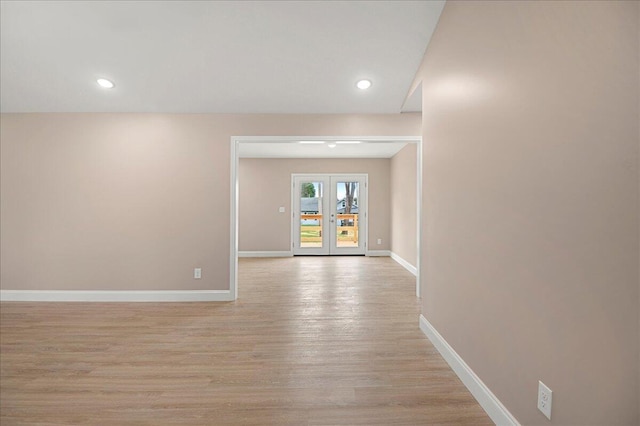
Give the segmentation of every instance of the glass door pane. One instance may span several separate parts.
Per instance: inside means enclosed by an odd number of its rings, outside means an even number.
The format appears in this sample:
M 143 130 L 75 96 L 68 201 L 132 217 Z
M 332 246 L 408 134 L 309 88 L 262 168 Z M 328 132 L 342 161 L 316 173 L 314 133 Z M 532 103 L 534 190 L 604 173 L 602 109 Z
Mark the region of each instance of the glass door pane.
M 323 182 L 302 182 L 300 186 L 300 235 L 299 248 L 323 248 L 323 213 L 322 209 L 323 205 Z
M 362 255 L 366 253 L 367 230 L 366 225 L 366 175 L 351 174 L 337 175 L 299 175 L 293 174 L 292 179 L 292 251 L 294 255 Z
M 337 198 L 336 202 L 335 219 L 333 216 L 331 221 L 335 223 L 336 239 L 336 248 L 359 248 L 359 204 L 358 206 L 360 185 L 359 182 L 347 181 L 338 181 L 336 184 L 336 190 Z

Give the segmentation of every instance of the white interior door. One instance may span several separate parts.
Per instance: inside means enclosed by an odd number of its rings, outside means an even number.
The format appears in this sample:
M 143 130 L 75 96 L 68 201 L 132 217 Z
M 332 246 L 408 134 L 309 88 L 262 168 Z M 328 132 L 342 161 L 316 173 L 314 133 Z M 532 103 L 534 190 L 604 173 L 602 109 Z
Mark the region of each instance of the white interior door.
M 366 250 L 367 222 L 367 175 L 292 175 L 293 251 L 294 255 L 364 255 Z

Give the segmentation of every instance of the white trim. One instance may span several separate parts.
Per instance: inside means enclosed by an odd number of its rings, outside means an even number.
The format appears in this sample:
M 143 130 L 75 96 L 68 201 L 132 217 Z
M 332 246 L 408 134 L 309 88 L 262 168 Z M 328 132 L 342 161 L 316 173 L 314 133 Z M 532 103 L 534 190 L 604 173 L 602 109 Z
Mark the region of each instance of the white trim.
M 231 158 L 230 183 L 230 246 L 230 281 L 229 288 L 234 300 L 238 299 L 238 287 L 237 283 L 238 271 L 238 227 L 239 223 L 238 216 L 239 191 L 238 170 L 239 165 L 238 150 L 238 142 L 232 136 L 230 151 Z
M 392 253 L 388 250 L 369 250 L 366 252 L 366 256 L 371 257 L 389 257 Z
M 401 257 L 395 253 L 394 252 L 390 252 L 390 257 L 399 264 L 415 276 L 417 276 L 417 268 Z
M 421 299 L 421 277 L 426 275 L 422 269 L 422 264 L 421 260 L 422 252 L 422 202 L 423 158 L 423 142 L 421 138 L 417 144 L 417 213 L 417 233 L 416 270 L 416 296 Z
M 353 140 L 361 141 L 369 143 L 374 143 L 379 142 L 383 143 L 392 142 L 404 142 L 415 143 L 421 140 L 421 136 L 334 136 L 303 136 L 297 135 L 299 136 L 232 136 L 231 139 L 240 143 L 245 142 L 264 142 L 287 143 L 296 142 L 302 140 L 316 140 L 328 142 L 332 141 Z
M 238 251 L 238 258 L 261 258 L 290 257 L 294 256 L 292 251 Z
M 58 290 L 0 290 L 0 301 L 5 302 L 197 302 L 220 301 L 230 301 L 234 300 L 229 290 L 195 290 L 133 291 L 106 291 Z
M 420 328 L 436 348 L 456 374 L 489 416 L 493 422 L 499 425 L 511 425 L 518 426 L 521 424 L 517 420 L 498 399 L 491 391 L 448 343 L 428 321 L 421 313 L 419 322 Z

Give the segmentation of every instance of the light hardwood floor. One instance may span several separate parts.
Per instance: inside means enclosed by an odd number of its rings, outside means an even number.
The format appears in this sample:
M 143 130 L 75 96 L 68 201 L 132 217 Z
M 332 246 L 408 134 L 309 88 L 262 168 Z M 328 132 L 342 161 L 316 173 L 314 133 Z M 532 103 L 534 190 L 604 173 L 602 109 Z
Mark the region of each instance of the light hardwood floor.
M 419 305 L 415 295 L 415 278 L 389 258 L 341 257 L 299 257 L 278 259 L 239 259 L 239 301 L 224 303 L 3 303 L 0 307 L 0 422 L 3 426 L 22 424 L 139 424 L 348 425 L 492 424 L 488 417 L 418 328 Z

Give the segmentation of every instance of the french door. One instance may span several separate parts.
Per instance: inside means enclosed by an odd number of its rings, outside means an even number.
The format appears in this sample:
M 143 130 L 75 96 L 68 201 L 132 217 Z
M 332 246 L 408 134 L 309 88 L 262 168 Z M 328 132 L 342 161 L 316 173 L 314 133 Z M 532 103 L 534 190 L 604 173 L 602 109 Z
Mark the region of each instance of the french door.
M 293 237 L 293 255 L 364 255 L 366 248 L 367 222 L 366 212 L 367 200 L 367 174 L 347 175 L 296 175 L 292 175 Z

